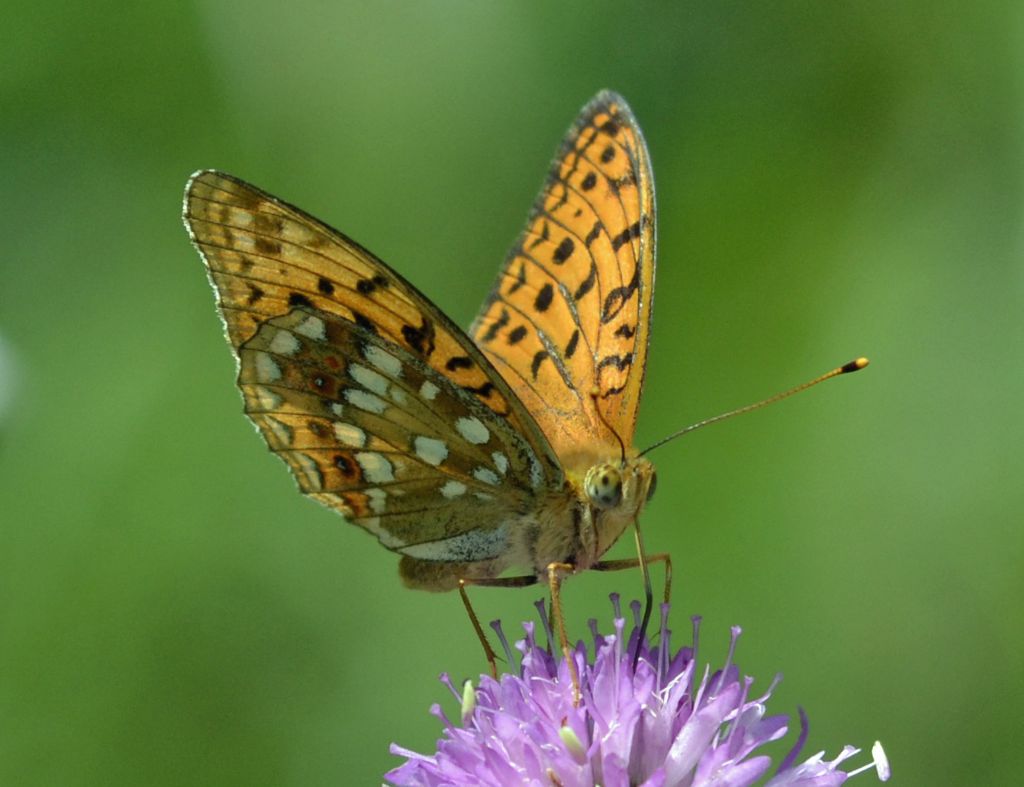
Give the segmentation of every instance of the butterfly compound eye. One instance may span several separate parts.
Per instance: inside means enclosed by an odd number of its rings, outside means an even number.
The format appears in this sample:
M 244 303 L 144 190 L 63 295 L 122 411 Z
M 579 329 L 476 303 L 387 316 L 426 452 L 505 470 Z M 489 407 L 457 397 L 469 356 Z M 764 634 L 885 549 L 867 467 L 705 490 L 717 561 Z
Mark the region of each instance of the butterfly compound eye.
M 584 482 L 584 487 L 586 495 L 595 506 L 602 509 L 612 508 L 621 502 L 623 482 L 620 470 L 614 465 L 607 464 L 592 467 L 588 472 Z

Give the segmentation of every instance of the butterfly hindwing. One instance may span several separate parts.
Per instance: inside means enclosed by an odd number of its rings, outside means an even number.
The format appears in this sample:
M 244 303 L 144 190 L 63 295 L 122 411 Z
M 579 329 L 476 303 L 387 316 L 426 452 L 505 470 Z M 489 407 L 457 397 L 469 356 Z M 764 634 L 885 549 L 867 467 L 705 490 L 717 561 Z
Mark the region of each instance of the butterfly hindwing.
M 471 328 L 474 339 L 534 415 L 563 461 L 580 453 L 580 445 L 618 445 L 595 410 L 592 389 L 604 420 L 627 442 L 632 439 L 645 366 L 653 295 L 655 227 L 653 182 L 647 149 L 636 120 L 620 95 L 603 91 L 584 107 L 565 139 L 522 233 L 507 259 L 491 295 Z
M 389 549 L 416 556 L 429 549 L 450 559 L 475 560 L 495 557 L 501 539 L 484 535 L 508 526 L 525 511 L 543 481 L 539 460 L 527 442 L 473 396 L 399 346 L 334 315 L 298 307 L 288 314 L 267 320 L 240 349 L 239 381 L 248 414 L 272 448 L 290 466 L 302 490 L 378 536 Z

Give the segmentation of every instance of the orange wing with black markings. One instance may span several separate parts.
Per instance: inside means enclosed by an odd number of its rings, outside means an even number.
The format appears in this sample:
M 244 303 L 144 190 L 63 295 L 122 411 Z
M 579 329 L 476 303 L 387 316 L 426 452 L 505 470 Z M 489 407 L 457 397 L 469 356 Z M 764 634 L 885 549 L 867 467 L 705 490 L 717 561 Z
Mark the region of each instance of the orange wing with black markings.
M 632 440 L 644 374 L 652 310 L 655 260 L 655 210 L 653 181 L 647 148 L 639 127 L 625 100 L 608 90 L 597 95 L 583 109 L 562 143 L 548 178 L 532 208 L 526 228 L 510 252 L 490 296 L 470 329 L 475 341 L 508 382 L 539 423 L 563 463 L 586 467 L 595 454 L 619 448 L 606 423 L 628 444 Z

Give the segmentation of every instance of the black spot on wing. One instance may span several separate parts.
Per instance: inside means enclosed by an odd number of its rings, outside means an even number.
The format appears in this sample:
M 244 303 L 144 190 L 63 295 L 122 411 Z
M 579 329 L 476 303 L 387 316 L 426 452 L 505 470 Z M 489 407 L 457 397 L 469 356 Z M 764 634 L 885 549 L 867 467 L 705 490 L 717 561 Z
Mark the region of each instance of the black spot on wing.
M 473 362 L 468 356 L 455 356 L 448 359 L 444 367 L 449 371 L 455 371 L 461 369 L 473 368 Z
M 435 329 L 430 319 L 423 315 L 421 326 L 417 328 L 410 325 L 402 325 L 402 335 L 406 342 L 416 353 L 425 358 L 430 356 L 435 348 Z
M 570 359 L 576 351 L 578 344 L 580 334 L 579 329 L 575 329 L 570 339 L 565 348 L 564 353 L 566 359 Z
M 319 292 L 329 296 L 334 293 L 334 284 L 324 277 L 319 277 L 317 285 Z
M 555 264 L 561 265 L 565 263 L 572 254 L 575 245 L 572 239 L 567 236 L 561 242 L 552 255 L 552 259 Z
M 309 308 L 313 308 L 313 304 L 308 297 L 300 293 L 294 292 L 289 294 L 288 301 L 289 306 L 295 307 L 300 306 Z
M 534 308 L 539 312 L 545 312 L 551 305 L 553 298 L 553 288 L 551 283 L 545 283 L 542 288 L 538 291 L 534 304 Z
M 385 285 L 387 280 L 378 275 L 372 278 L 367 278 L 361 279 L 357 282 L 356 287 L 357 290 L 360 294 L 367 295 L 371 294 L 377 290 L 381 285 L 378 281 L 383 281 Z
M 507 309 L 503 308 L 497 320 L 491 323 L 487 330 L 480 339 L 481 343 L 487 343 L 493 340 L 503 328 L 507 325 L 510 320 L 510 315 Z
M 539 350 L 534 356 L 531 365 L 531 372 L 532 378 L 536 381 L 540 368 L 544 360 L 550 357 L 547 350 Z
M 358 466 L 351 456 L 339 453 L 333 456 L 333 464 L 340 472 L 343 477 L 350 481 L 359 479 L 361 474 Z
M 620 371 L 627 368 L 632 364 L 633 358 L 633 353 L 628 354 L 607 356 L 600 361 L 597 367 L 598 372 L 607 367 L 613 367 Z
M 488 398 L 494 389 L 494 385 L 489 380 L 478 386 L 473 386 L 465 385 L 461 386 L 464 390 L 483 398 Z
M 618 251 L 624 245 L 631 240 L 639 237 L 641 222 L 638 220 L 613 238 L 612 243 L 613 250 Z
M 329 396 L 333 393 L 334 387 L 334 381 L 320 374 L 315 374 L 310 377 L 310 384 L 313 389 L 322 394 Z
M 601 322 L 606 323 L 615 318 L 637 290 L 639 286 L 640 267 L 638 263 L 635 267 L 633 276 L 629 284 L 618 287 L 609 292 L 602 307 Z
M 510 345 L 515 345 L 527 336 L 527 328 L 523 325 L 519 325 L 508 333 L 507 342 Z
M 357 326 L 370 333 L 374 334 L 378 333 L 377 328 L 375 323 L 363 314 L 355 310 L 352 309 L 353 321 Z
M 587 277 L 579 286 L 573 295 L 575 301 L 581 300 L 588 292 L 592 290 L 596 283 L 597 279 L 597 269 L 596 264 L 592 259 L 590 270 Z

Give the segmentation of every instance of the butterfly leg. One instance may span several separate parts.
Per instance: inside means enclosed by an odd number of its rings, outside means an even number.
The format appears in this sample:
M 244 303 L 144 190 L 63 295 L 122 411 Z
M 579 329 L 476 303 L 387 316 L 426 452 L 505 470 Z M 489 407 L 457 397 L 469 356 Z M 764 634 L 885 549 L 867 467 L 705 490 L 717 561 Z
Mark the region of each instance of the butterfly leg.
M 574 705 L 579 705 L 581 697 L 579 676 L 570 647 L 561 605 L 560 590 L 563 576 L 574 571 L 576 566 L 568 563 L 554 562 L 547 566 L 551 603 L 551 617 L 558 636 L 563 655 L 568 666 L 573 686 Z
M 491 676 L 497 680 L 497 656 L 489 643 L 465 589 L 467 582 L 460 579 L 458 588 L 460 596 L 474 630 L 483 648 Z
M 466 591 L 466 585 L 473 585 L 508 587 L 523 587 L 538 583 L 537 577 L 533 576 L 484 579 L 460 579 L 458 583 L 458 589 L 472 626 L 483 648 L 490 672 L 493 678 L 497 679 L 497 657 L 484 632 Z
M 660 553 L 648 556 L 645 561 L 648 565 L 658 562 L 665 563 L 665 577 L 663 598 L 666 604 L 670 601 L 672 578 L 672 563 L 671 556 L 667 553 Z M 635 558 L 616 560 L 602 560 L 589 567 L 593 570 L 602 571 L 614 571 L 632 569 L 640 566 L 640 560 Z

